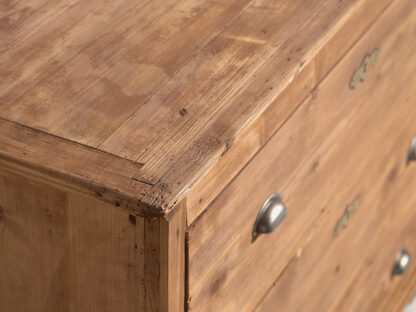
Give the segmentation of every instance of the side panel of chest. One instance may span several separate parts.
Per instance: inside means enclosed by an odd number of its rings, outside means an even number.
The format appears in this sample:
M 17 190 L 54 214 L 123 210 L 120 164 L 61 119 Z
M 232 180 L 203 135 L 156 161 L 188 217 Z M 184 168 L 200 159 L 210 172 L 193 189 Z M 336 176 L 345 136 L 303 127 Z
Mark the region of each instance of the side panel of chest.
M 38 175 L 32 175 L 32 171 L 4 161 L 0 162 L 0 310 L 7 311 L 183 311 L 184 303 L 184 273 L 185 208 L 179 204 L 169 219 L 146 219 L 115 205 L 111 205 L 91 197 L 47 183 Z

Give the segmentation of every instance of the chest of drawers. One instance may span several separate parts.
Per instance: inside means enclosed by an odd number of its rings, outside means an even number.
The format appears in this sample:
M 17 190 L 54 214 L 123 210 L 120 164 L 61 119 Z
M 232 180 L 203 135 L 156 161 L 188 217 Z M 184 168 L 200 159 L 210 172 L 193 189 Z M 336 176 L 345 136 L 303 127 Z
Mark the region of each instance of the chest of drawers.
M 413 0 L 287 1 L 282 0 L 166 1 L 11 1 L 0 4 L 0 311 L 401 311 L 416 293 L 416 269 L 410 264 L 416 251 L 416 63 L 416 5 Z

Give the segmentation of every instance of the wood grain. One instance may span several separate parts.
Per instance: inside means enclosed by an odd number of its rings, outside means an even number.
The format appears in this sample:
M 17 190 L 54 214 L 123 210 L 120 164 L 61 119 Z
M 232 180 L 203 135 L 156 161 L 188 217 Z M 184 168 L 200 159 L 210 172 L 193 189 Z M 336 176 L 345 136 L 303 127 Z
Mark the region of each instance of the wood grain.
M 179 97 L 175 92 L 181 88 L 181 79 L 172 81 L 172 85 L 161 90 L 148 104 L 153 109 L 159 102 L 172 104 L 164 109 L 168 119 L 158 123 L 158 131 L 172 133 L 153 139 L 155 147 L 136 154 L 144 165 L 138 176 L 140 180 L 155 184 L 151 191 L 142 199 L 145 204 L 169 210 L 172 205 L 183 198 L 185 194 L 211 167 L 240 135 L 244 128 L 250 125 L 281 93 L 298 74 L 301 67 L 309 63 L 325 44 L 348 19 L 361 2 L 319 2 L 289 1 L 277 11 L 272 2 L 257 2 L 252 11 L 244 12 L 238 20 L 206 47 L 194 61 L 185 66 L 178 76 L 192 80 Z M 245 26 L 253 23 L 253 13 L 260 18 L 258 31 L 266 29 L 266 34 L 271 36 L 269 41 L 262 43 L 258 34 L 251 40 L 242 40 Z M 133 120 L 123 125 L 102 147 L 107 151 L 111 151 L 111 140 L 115 140 L 117 144 L 137 130 L 137 122 Z M 193 94 L 200 95 L 187 108 L 191 117 L 180 119 L 173 113 L 184 105 Z M 282 112 L 284 120 L 291 115 L 295 106 Z M 378 12 L 384 8 L 384 3 L 377 2 Z M 333 54 L 341 53 L 340 49 L 333 49 Z M 268 28 L 276 30 L 269 35 Z M 208 79 L 214 73 L 214 81 Z M 173 131 L 168 124 L 173 124 Z
M 28 2 L 8 1 L 2 5 L 2 17 L 0 28 L 2 35 L 2 56 L 0 60 L 1 86 L 0 91 L 1 117 L 91 146 L 96 147 L 123 123 L 159 89 L 213 37 L 247 4 L 248 0 L 239 1 L 229 0 L 215 2 L 205 1 L 139 1 L 125 0 L 105 3 L 97 1 L 79 1 L 32 1 Z
M 249 309 L 249 305 L 259 301 L 267 286 L 286 264 L 310 230 L 314 220 L 319 217 L 320 211 L 343 184 L 356 166 L 362 167 L 363 153 L 378 148 L 374 138 L 378 137 L 378 130 L 390 122 L 397 106 L 391 106 L 389 99 L 393 99 L 402 105 L 405 101 L 399 89 L 391 88 L 393 82 L 403 86 L 411 84 L 412 66 L 403 68 L 395 61 L 398 54 L 412 64 L 414 47 L 407 44 L 414 34 L 411 19 L 414 10 L 410 1 L 402 1 L 400 6 L 390 9 L 384 16 L 334 70 L 312 95 L 214 202 L 209 208 L 191 227 L 189 233 L 189 273 L 190 307 L 198 310 L 223 309 Z M 273 192 L 281 192 L 289 209 L 289 219 L 273 234 L 250 245 L 252 226 L 247 220 L 254 220 L 263 201 Z M 380 59 L 365 83 L 352 92 L 348 86 L 351 75 L 367 53 L 372 52 L 376 46 L 381 50 Z M 248 300 L 246 304 L 236 300 L 227 289 L 231 289 Z M 394 30 L 397 20 L 407 21 Z M 259 259 L 256 255 L 267 253 L 267 257 Z
M 275 127 L 265 128 L 264 133 L 272 133 L 291 115 L 308 91 L 293 86 L 294 105 L 276 103 L 283 91 L 302 80 L 310 91 L 391 1 L 355 0 L 338 2 L 327 0 L 309 2 L 299 1 L 242 0 L 198 1 L 140 1 L 124 0 L 108 3 L 97 1 L 62 1 L 34 0 L 28 2 L 8 1 L 1 5 L 0 118 L 29 128 L 102 150 L 113 155 L 144 165 L 130 177 L 150 187 L 146 194 L 135 195 L 135 200 L 141 202 L 145 214 L 158 215 L 168 213 L 230 148 L 243 150 L 247 147 L 239 141 L 246 131 L 273 102 L 276 107 L 271 112 L 279 112 Z M 131 201 L 129 184 L 115 179 L 108 188 L 119 193 L 120 201 Z M 235 175 L 268 138 L 268 134 L 236 163 L 229 176 Z M 74 154 L 69 167 L 74 167 L 85 161 L 82 154 Z M 198 207 L 190 216 L 192 221 L 201 211 Z M 225 184 L 221 185 L 211 193 L 215 196 Z M 96 174 L 107 167 L 103 166 L 95 169 Z
M 0 169 L 0 207 L 1 211 L 0 226 L 0 298 L 2 311 L 133 311 L 143 310 L 145 306 L 144 273 L 144 219 L 137 217 L 135 224 L 126 212 L 113 206 L 85 197 L 80 197 L 18 175 L 10 174 Z
M 127 210 L 51 183 L 43 183 L 39 178 L 33 178 L 24 171 L 11 170 L 0 163 L 0 309 L 6 311 L 100 311 L 183 311 L 185 284 L 185 222 L 186 210 L 184 206 L 178 206 L 168 218 L 146 219 Z
M 146 249 L 149 253 L 146 257 L 146 305 L 149 311 L 164 311 L 169 312 L 184 311 L 185 295 L 185 240 L 186 218 L 186 208 L 183 203 L 178 205 L 173 213 L 169 216 L 169 220 L 163 218 L 146 220 L 145 226 L 146 230 Z
M 414 232 L 416 221 L 414 209 L 416 198 L 413 193 L 415 168 L 407 166 L 405 161 L 409 147 L 408 141 L 416 132 L 414 121 L 416 111 L 408 109 L 411 104 L 410 99 L 397 109 L 394 123 L 379 131 L 377 140 L 379 147 L 363 160 L 363 165 L 353 170 L 350 177 L 344 181 L 344 187 L 337 192 L 314 227 L 315 236 L 310 235 L 299 248 L 298 254 L 289 264 L 258 308 L 258 311 L 275 311 L 277 305 L 285 311 L 400 311 L 399 307 L 410 295 L 401 300 L 393 300 L 387 303 L 392 307 L 388 310 L 379 302 L 381 290 L 387 297 L 397 287 L 397 281 L 402 277 L 390 278 L 396 253 L 406 244 L 413 251 L 415 247 Z M 334 239 L 334 229 L 345 208 L 358 193 L 362 196 L 362 203 L 352 217 L 347 228 L 342 231 L 338 237 Z M 410 288 L 402 288 L 405 292 Z
M 402 311 L 413 301 L 416 296 L 416 266 L 412 266 L 406 274 L 406 275 L 401 278 L 397 278 L 392 281 L 386 285 L 386 284 L 379 290 L 378 290 L 376 295 L 369 299 L 370 303 L 368 306 L 372 306 L 377 307 L 380 309 L 384 308 L 389 311 L 394 310 Z M 409 241 L 413 242 L 413 238 L 415 234 L 413 231 L 412 237 L 408 238 L 408 237 L 403 238 L 399 243 L 405 243 Z
M 257 311 L 275 311 L 276 306 L 286 311 L 400 311 L 411 298 L 414 281 L 414 270 L 403 276 L 392 277 L 392 270 L 396 255 L 404 245 L 412 251 L 416 250 L 415 236 L 416 216 L 414 208 L 416 197 L 413 191 L 416 168 L 407 166 L 405 160 L 409 146 L 406 140 L 416 132 L 416 127 L 413 121 L 416 116 L 416 110 L 409 111 L 405 105 L 401 110 L 401 115 L 391 127 L 384 128 L 379 150 L 366 160 L 365 171 L 360 174 L 353 172 L 351 178 L 345 181 L 345 186 L 334 198 L 319 221 L 314 238 L 299 249 L 298 255 L 292 260 L 259 306 Z M 334 238 L 334 228 L 347 203 L 352 200 L 353 194 L 360 194 L 363 200 L 347 227 L 338 237 Z
M 403 306 L 412 299 L 414 288 L 414 270 L 410 270 L 405 276 L 392 277 L 391 273 L 396 254 L 405 245 L 415 251 L 414 234 L 416 216 L 414 210 L 415 199 L 404 198 L 393 194 L 395 200 L 382 203 L 377 198 L 380 194 L 367 194 L 367 198 L 374 201 L 359 207 L 371 211 L 357 214 L 360 219 L 352 221 L 351 226 L 340 240 L 335 242 L 331 236 L 333 228 L 324 227 L 316 239 L 299 253 L 299 258 L 294 259 L 284 271 L 256 311 L 275 311 L 277 306 L 286 311 L 315 311 L 319 310 L 330 311 L 402 311 Z M 389 213 L 390 220 L 380 215 L 393 206 L 401 208 L 394 213 Z M 403 219 L 404 212 L 408 217 Z
M 353 11 L 332 35 L 325 38 L 326 42 L 322 49 L 300 68 L 296 76 L 290 81 L 288 85 L 256 120 L 251 123 L 238 137 L 230 139 L 226 144 L 226 148 L 218 160 L 209 171 L 202 173 L 202 177 L 190 190 L 187 194 L 188 210 L 187 220 L 189 225 L 206 209 L 211 202 L 235 176 L 256 153 L 291 116 L 288 112 L 294 111 L 321 81 L 358 39 L 362 33 L 376 20 L 390 1 L 362 1 L 355 6 Z M 349 31 L 354 27 L 354 32 Z M 266 75 L 265 80 L 270 79 Z M 261 89 L 261 83 L 257 88 Z
M 142 165 L 76 143 L 0 119 L 0 161 L 10 169 L 24 172 L 44 182 L 48 182 L 53 185 L 58 184 L 63 185 L 69 188 L 109 202 L 116 206 L 122 206 L 143 215 L 161 215 L 157 211 L 146 208 L 138 199 L 150 190 L 151 186 L 133 178 Z
M 98 1 L 64 1 L 57 3 L 53 1 L 34 0 L 25 2 L 9 1 L 0 4 L 0 51 L 0 117 L 9 121 L 95 148 L 123 123 L 160 88 L 175 75 L 177 71 L 193 58 L 195 54 L 224 28 L 249 1 L 245 0 L 205 1 L 138 1 L 125 0 L 109 3 Z M 138 179 L 119 181 L 106 181 L 103 186 L 117 192 L 117 202 L 128 202 L 137 211 L 137 201 L 144 195 L 140 192 L 135 192 L 132 204 L 130 184 L 142 184 Z M 72 168 L 84 162 L 86 155 L 74 153 L 66 165 Z M 106 170 L 106 165 L 97 162 L 94 174 L 99 175 L 102 170 Z M 160 209 L 152 211 L 143 207 L 147 214 L 152 216 L 161 214 Z M 118 150 L 117 156 L 124 157 L 124 151 Z M 49 168 L 55 170 L 54 160 Z M 140 144 L 140 138 L 136 136 L 136 143 Z M 43 162 L 34 164 L 42 167 Z M 151 184 L 143 184 L 146 189 Z M 113 166 L 118 166 L 118 159 Z
M 415 67 L 416 6 L 412 0 L 314 0 L 214 0 L 155 1 L 8 0 L 0 3 L 0 309 L 26 311 L 37 307 L 45 311 L 114 311 L 253 310 L 280 273 L 284 279 L 295 265 L 298 248 L 310 248 L 314 260 L 323 243 L 331 245 L 325 256 L 331 264 L 344 242 L 354 252 L 363 237 L 374 244 L 364 253 L 375 261 L 370 271 L 347 256 L 343 259 L 351 274 L 338 273 L 343 282 L 332 288 L 318 305 L 314 296 L 311 306 L 343 309 L 350 307 L 368 309 L 389 298 L 400 306 L 408 297 L 395 291 L 398 284 L 410 288 L 414 283 L 414 274 L 400 282 L 387 280 L 385 265 L 395 243 L 403 241 L 412 246 L 413 218 L 401 232 L 397 225 L 403 221 L 398 209 L 389 221 L 381 218 L 390 205 L 400 205 L 401 212 L 411 216 L 411 169 L 399 161 L 414 128 L 415 111 L 411 104 Z M 275 233 L 251 243 L 252 224 L 265 197 L 276 191 L 282 194 L 289 209 L 289 218 Z M 349 192 L 364 194 L 365 213 L 359 211 L 351 221 L 357 235 L 350 241 L 343 231 L 334 248 L 331 240 L 318 236 L 338 221 L 346 204 L 353 199 Z M 375 67 L 353 91 L 348 87 L 351 77 L 366 56 L 377 48 L 381 52 Z M 282 299 L 272 289 L 261 308 Z M 322 278 L 322 286 L 332 281 L 331 277 L 310 275 L 307 284 Z M 369 204 L 368 199 L 384 200 L 379 211 Z M 366 277 L 376 292 L 362 291 Z M 378 250 L 380 237 L 386 242 L 386 249 Z M 385 197 L 376 197 L 389 182 Z M 403 187 L 403 199 L 393 195 Z M 296 291 L 286 296 L 288 306 Z M 358 216 L 371 222 L 354 222 Z M 370 237 L 373 229 L 379 238 Z
M 185 241 L 186 219 L 186 208 L 182 202 L 177 207 L 175 212 L 169 216 L 169 220 L 164 219 L 160 219 L 161 234 L 163 238 L 161 242 L 161 276 L 163 277 L 161 281 L 162 288 L 161 297 L 162 306 L 161 311 L 173 311 L 175 312 L 184 311 L 185 297 Z

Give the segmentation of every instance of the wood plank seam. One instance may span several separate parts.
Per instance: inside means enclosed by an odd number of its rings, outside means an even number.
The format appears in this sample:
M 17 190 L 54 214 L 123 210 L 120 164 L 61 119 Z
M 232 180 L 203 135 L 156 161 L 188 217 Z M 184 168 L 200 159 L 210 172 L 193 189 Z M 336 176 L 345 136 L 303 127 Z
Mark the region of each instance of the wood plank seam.
M 275 281 L 272 285 L 268 291 L 266 291 L 257 304 L 253 310 L 254 311 L 256 311 L 261 304 L 268 295 L 271 290 L 272 292 L 273 287 L 278 280 L 282 277 L 289 268 L 295 261 L 297 257 L 297 255 L 294 255 L 287 263 L 283 269 L 277 277 Z
M 6 133 L 6 137 L 1 141 L 5 144 L 0 154 L 0 159 L 4 165 L 11 170 L 23 171 L 34 178 L 40 179 L 40 177 L 52 185 L 56 184 L 64 188 L 68 188 L 74 191 L 81 192 L 117 206 L 123 207 L 130 211 L 137 213 L 147 214 L 150 218 L 164 215 L 142 204 L 140 199 L 152 185 L 140 182 L 132 176 L 126 176 L 141 169 L 142 165 L 114 155 L 68 140 L 9 121 L 0 118 L 0 126 Z M 81 172 L 79 164 L 72 163 L 72 160 L 68 162 L 68 158 L 72 157 L 77 153 L 83 160 L 87 159 L 86 165 L 97 166 Z M 45 149 L 55 145 L 56 152 L 61 154 L 53 155 L 53 153 L 45 154 Z M 124 187 L 113 184 L 116 177 L 119 182 L 123 181 Z M 101 166 L 110 163 L 113 167 L 109 168 Z M 120 173 L 116 171 L 123 167 Z M 111 181 L 107 180 L 112 175 Z
M 0 121 L 1 120 L 18 125 L 24 128 L 29 129 L 35 132 L 44 134 L 55 138 L 61 141 L 66 142 L 87 148 L 91 150 L 98 151 L 103 154 L 107 154 L 113 156 L 113 157 L 118 158 L 130 163 L 134 163 L 141 166 L 144 166 L 144 164 L 136 161 L 132 161 L 110 152 L 97 149 L 96 147 L 90 146 L 86 144 L 80 143 L 76 141 L 70 139 L 55 135 L 55 134 L 34 128 L 15 121 L 2 117 L 0 117 Z M 141 181 L 137 179 L 136 180 L 138 181 L 145 184 L 154 185 L 147 182 Z

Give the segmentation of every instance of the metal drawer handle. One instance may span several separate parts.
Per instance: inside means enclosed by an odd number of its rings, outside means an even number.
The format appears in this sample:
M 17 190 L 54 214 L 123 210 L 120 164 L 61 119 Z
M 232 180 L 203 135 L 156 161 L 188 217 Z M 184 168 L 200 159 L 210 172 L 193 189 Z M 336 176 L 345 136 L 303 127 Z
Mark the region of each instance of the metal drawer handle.
M 408 162 L 416 161 L 416 137 L 415 137 L 412 142 L 411 145 L 408 156 Z
M 253 241 L 261 234 L 265 234 L 273 232 L 279 225 L 287 216 L 287 209 L 282 200 L 280 194 L 272 194 L 266 201 L 263 205 L 256 219 L 252 235 L 253 237 Z
M 408 250 L 404 247 L 399 253 L 396 258 L 393 269 L 393 275 L 403 275 L 408 270 L 411 265 L 412 261 L 412 257 Z

